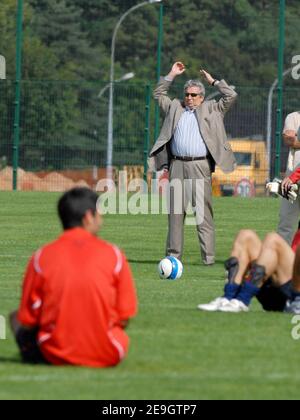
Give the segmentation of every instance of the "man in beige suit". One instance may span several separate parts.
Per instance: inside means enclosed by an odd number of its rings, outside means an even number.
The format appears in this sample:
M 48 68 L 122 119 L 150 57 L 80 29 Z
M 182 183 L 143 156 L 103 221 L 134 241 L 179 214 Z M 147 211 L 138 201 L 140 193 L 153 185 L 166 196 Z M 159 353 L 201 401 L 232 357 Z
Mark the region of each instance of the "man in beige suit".
M 214 170 L 216 164 L 226 173 L 232 172 L 235 167 L 235 159 L 230 145 L 227 141 L 223 120 L 225 114 L 235 101 L 237 94 L 224 80 L 220 81 L 214 79 L 210 74 L 203 70 L 200 72 L 209 84 L 214 86 L 220 91 L 222 98 L 217 102 L 213 100 L 204 102 L 205 88 L 199 80 L 190 80 L 185 84 L 183 101 L 169 99 L 168 90 L 174 79 L 185 72 L 184 63 L 176 62 L 167 76 L 161 79 L 154 92 L 154 97 L 166 115 L 161 132 L 150 154 L 150 168 L 158 171 L 163 169 L 168 170 L 170 183 L 175 180 L 180 180 L 182 185 L 188 180 L 192 180 L 193 186 L 198 179 L 202 184 L 201 200 L 193 187 L 190 198 L 192 202 L 195 215 L 201 214 L 201 222 L 196 222 L 203 263 L 208 266 L 214 264 L 215 258 L 215 233 L 213 220 L 211 175 Z M 169 196 L 169 229 L 166 254 L 182 259 L 184 222 L 186 215 L 186 202 L 182 203 L 182 212 L 175 211 L 178 202 L 183 200 L 184 193 L 177 190 Z

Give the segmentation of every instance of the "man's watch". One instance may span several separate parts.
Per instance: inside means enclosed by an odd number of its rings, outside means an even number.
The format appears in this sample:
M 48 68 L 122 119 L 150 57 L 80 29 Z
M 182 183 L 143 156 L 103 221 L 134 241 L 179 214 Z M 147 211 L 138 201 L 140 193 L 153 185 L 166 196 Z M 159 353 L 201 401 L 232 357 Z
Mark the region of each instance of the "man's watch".
M 215 86 L 216 83 L 219 82 L 216 78 L 212 83 L 212 86 Z

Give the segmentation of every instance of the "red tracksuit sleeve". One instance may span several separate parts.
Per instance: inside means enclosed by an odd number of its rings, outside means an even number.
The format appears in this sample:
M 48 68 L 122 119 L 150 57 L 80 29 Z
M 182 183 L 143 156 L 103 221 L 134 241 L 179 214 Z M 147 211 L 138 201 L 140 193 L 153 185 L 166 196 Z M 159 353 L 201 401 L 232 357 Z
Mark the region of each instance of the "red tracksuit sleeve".
M 289 177 L 293 183 L 297 183 L 300 179 L 300 168 L 296 169 L 290 176 L 289 174 Z
M 33 256 L 30 261 L 28 265 L 23 284 L 21 302 L 20 307 L 18 313 L 18 319 L 21 324 L 25 326 L 33 327 L 38 326 L 41 311 L 42 303 L 41 286 L 41 282 L 42 278 L 35 268 L 35 257 Z
M 121 269 L 117 275 L 117 309 L 119 316 L 120 320 L 126 320 L 135 316 L 137 312 L 137 299 L 135 287 L 133 278 L 131 270 L 126 258 L 123 254 L 121 255 L 122 261 L 122 265 Z

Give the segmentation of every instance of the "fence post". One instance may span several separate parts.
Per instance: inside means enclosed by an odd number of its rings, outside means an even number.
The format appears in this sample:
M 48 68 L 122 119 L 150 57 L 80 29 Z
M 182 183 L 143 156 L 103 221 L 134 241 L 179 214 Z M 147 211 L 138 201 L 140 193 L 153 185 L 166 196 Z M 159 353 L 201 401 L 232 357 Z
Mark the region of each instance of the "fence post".
M 145 100 L 145 104 L 146 102 L 145 108 L 146 112 L 145 113 L 145 125 L 144 146 L 144 179 L 147 183 L 147 177 L 148 165 L 147 160 L 148 162 L 148 158 L 150 139 L 150 114 L 151 94 L 151 87 L 149 83 L 146 86 L 145 93 L 146 91 Z
M 17 176 L 19 156 L 19 149 L 20 127 L 20 113 L 21 87 L 20 85 L 21 81 L 22 41 L 23 7 L 23 0 L 18 0 L 17 21 L 16 51 L 16 75 L 15 102 L 14 130 L 13 153 L 13 190 L 16 191 L 17 189 Z
M 284 57 L 285 35 L 285 0 L 280 0 L 280 14 L 279 37 L 278 64 L 278 104 L 277 111 L 276 134 L 276 147 L 275 170 L 275 176 L 278 177 L 280 172 L 280 165 L 281 143 L 282 132 L 283 96 L 283 73 Z

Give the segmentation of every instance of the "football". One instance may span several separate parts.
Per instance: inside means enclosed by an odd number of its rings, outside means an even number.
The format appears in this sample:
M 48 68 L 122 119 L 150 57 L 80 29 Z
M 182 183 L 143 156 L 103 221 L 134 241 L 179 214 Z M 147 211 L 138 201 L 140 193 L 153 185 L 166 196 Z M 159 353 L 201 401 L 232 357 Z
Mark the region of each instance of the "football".
M 158 270 L 160 278 L 163 279 L 167 279 L 174 280 L 178 279 L 182 276 L 183 270 L 183 265 L 182 265 L 181 261 L 174 257 L 170 256 L 168 256 L 161 260 L 158 266 Z

